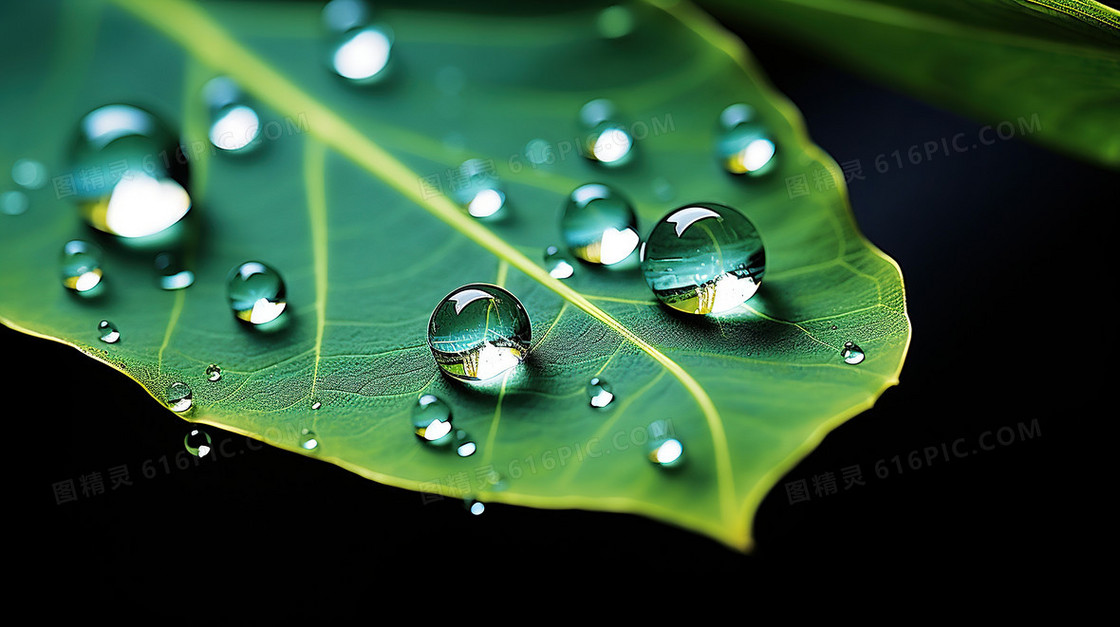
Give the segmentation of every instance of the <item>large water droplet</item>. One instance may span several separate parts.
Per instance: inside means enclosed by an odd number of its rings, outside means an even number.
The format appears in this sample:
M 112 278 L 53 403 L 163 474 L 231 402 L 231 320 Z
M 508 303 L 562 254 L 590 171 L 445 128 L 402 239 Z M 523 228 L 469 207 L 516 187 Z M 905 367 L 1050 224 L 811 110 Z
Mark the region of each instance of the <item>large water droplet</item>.
M 637 218 L 629 201 L 606 185 L 593 183 L 580 186 L 570 194 L 561 216 L 561 231 L 566 244 L 573 255 L 590 263 L 612 265 L 627 259 L 637 249 L 640 239 L 637 230 Z
M 841 351 L 841 356 L 846 363 L 854 365 L 861 363 L 865 358 L 865 353 L 859 346 L 850 341 L 844 343 L 844 347 Z
M 672 436 L 671 425 L 665 421 L 656 421 L 648 427 L 649 439 L 647 450 L 649 460 L 656 465 L 664 467 L 674 467 L 679 465 L 683 462 L 684 450 L 681 441 Z
M 178 225 L 191 209 L 192 203 L 187 187 L 187 162 L 176 135 L 152 113 L 131 105 L 113 104 L 95 109 L 82 119 L 71 151 L 69 172 L 61 178 L 60 195 L 74 196 L 86 221 L 96 229 L 125 238 L 145 238 L 160 234 L 172 238 L 171 227 Z
M 180 413 L 188 411 L 191 407 L 193 403 L 193 393 L 190 387 L 186 383 L 180 382 L 174 382 L 168 388 L 166 393 L 167 405 L 174 411 Z
M 61 277 L 64 286 L 74 292 L 83 295 L 94 295 L 102 284 L 103 274 L 101 266 L 101 251 L 95 245 L 82 240 L 72 240 L 64 245 L 61 257 Z
M 589 102 L 582 107 L 579 116 L 584 126 L 590 130 L 584 148 L 584 155 L 591 161 L 610 167 L 620 166 L 630 161 L 634 152 L 634 139 L 625 126 L 615 120 L 616 116 L 614 105 L 609 100 L 597 99 Z
M 202 96 L 209 112 L 210 124 L 208 135 L 211 143 L 218 149 L 231 153 L 244 153 L 251 152 L 260 144 L 261 134 L 261 123 L 259 115 L 233 80 L 227 77 L 216 77 L 208 82 L 202 89 Z
M 503 374 L 520 364 L 528 355 L 531 332 L 530 320 L 520 301 L 509 292 L 497 286 L 485 284 L 470 284 L 453 291 L 438 304 L 429 321 L 428 342 L 437 363 L 446 374 L 461 381 L 472 382 L 483 381 Z
M 716 144 L 717 153 L 725 169 L 734 174 L 744 174 L 750 176 L 760 176 L 772 170 L 775 162 L 776 146 L 773 137 L 759 121 L 753 108 L 744 104 L 736 104 L 728 107 L 720 114 L 721 131 Z
M 452 427 L 452 415 L 451 408 L 439 398 L 429 393 L 421 396 L 413 410 L 411 418 L 414 433 L 423 443 L 434 446 L 444 446 L 450 444 L 454 438 Z
M 315 450 L 319 447 L 319 442 L 316 435 L 313 431 L 303 428 L 300 439 L 300 447 L 307 451 Z
M 24 188 L 33 190 L 42 188 L 45 184 L 47 179 L 47 171 L 45 166 L 41 163 L 31 159 L 21 158 L 14 163 L 11 172 L 12 179 L 18 185 Z
M 461 457 L 468 457 L 474 454 L 477 450 L 477 446 L 468 433 L 462 430 L 456 430 L 454 438 L 454 444 L 457 455 Z
M 108 343 L 116 343 L 120 338 L 120 333 L 117 327 L 109 320 L 102 320 L 98 323 L 99 339 L 102 341 Z
M 193 272 L 186 269 L 178 255 L 168 252 L 157 254 L 154 260 L 154 266 L 156 273 L 158 285 L 165 290 L 174 290 L 183 289 L 193 284 L 195 277 Z
M 755 294 L 763 277 L 765 269 L 765 254 L 762 240 L 755 226 L 739 212 L 729 207 L 713 203 L 695 203 L 674 210 L 655 225 L 641 251 L 643 273 L 654 294 L 665 304 L 679 311 L 695 314 L 721 313 L 740 306 Z
M 372 12 L 367 4 L 360 0 L 332 0 L 323 8 L 323 22 L 329 33 L 328 66 L 340 76 L 356 84 L 370 84 L 380 81 L 387 73 L 393 42 L 393 33 L 387 26 L 371 23 Z
M 615 398 L 611 385 L 599 377 L 595 377 L 591 379 L 586 388 L 589 400 L 591 406 L 597 408 L 603 408 L 609 405 Z
M 227 280 L 227 293 L 232 310 L 238 319 L 254 325 L 262 325 L 277 319 L 284 311 L 287 305 L 285 284 L 280 274 L 272 268 L 260 262 L 250 261 L 241 264 L 232 270 Z
M 22 214 L 26 212 L 30 205 L 30 201 L 27 195 L 20 191 L 13 190 L 4 192 L 0 195 L 0 213 L 13 216 Z
M 546 248 L 544 256 L 545 268 L 552 277 L 558 279 L 563 279 L 571 277 L 574 273 L 574 266 L 565 253 L 555 246 L 550 246 Z
M 222 375 L 221 369 L 218 364 L 209 364 L 205 370 L 205 374 L 208 381 L 212 382 L 216 382 L 220 380 Z
M 191 429 L 184 438 L 184 446 L 187 452 L 197 457 L 205 457 L 212 449 L 212 440 L 209 434 L 200 429 Z
M 497 217 L 506 204 L 506 198 L 496 174 L 493 161 L 486 161 L 479 159 L 472 159 L 463 163 L 458 169 L 457 174 L 451 182 L 451 192 L 454 199 L 467 210 L 470 215 L 477 218 Z

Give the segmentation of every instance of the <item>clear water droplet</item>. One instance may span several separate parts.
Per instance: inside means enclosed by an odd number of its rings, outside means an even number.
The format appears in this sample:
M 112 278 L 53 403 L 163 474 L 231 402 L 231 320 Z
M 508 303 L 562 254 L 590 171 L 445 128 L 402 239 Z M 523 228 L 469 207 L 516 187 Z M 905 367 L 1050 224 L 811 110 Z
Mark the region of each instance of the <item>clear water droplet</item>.
M 261 123 L 260 116 L 235 82 L 227 77 L 221 76 L 210 80 L 202 89 L 202 97 L 207 107 L 210 123 L 208 137 L 213 146 L 227 153 L 247 153 L 256 149 L 261 143 Z
M 838 326 L 834 324 L 833 324 L 830 326 L 831 330 L 837 330 L 838 328 Z
M 841 351 L 841 356 L 846 363 L 854 365 L 861 363 L 865 358 L 865 353 L 859 346 L 850 341 L 844 343 L 844 347 Z
M 630 34 L 634 26 L 634 19 L 629 7 L 616 5 L 602 9 L 596 18 L 596 27 L 601 37 L 608 39 L 617 39 Z
M 477 516 L 483 514 L 485 510 L 485 506 L 482 502 L 472 499 L 465 499 L 465 505 L 468 511 L 473 515 Z
M 101 320 L 98 324 L 99 338 L 101 341 L 112 344 L 117 342 L 120 338 L 120 333 L 117 327 L 109 320 Z
M 96 109 L 82 118 L 71 151 L 67 175 L 62 180 L 73 187 L 58 192 L 75 198 L 85 220 L 98 230 L 127 239 L 158 238 L 168 240 L 179 237 L 181 222 L 193 207 L 188 188 L 188 165 L 177 136 L 164 122 L 148 111 L 128 104 L 110 104 Z
M 744 104 L 735 104 L 726 108 L 720 115 L 720 131 L 716 146 L 717 153 L 724 168 L 732 174 L 754 176 L 762 176 L 774 168 L 777 147 L 772 136 L 761 122 L 753 108 Z
M 574 256 L 590 263 L 606 265 L 618 264 L 632 255 L 641 241 L 637 231 L 637 218 L 630 202 L 614 190 L 603 184 L 592 183 L 579 186 L 569 196 L 562 214 L 560 225 L 565 244 Z
M 573 262 L 569 259 L 565 253 L 555 246 L 550 246 L 546 248 L 544 256 L 544 267 L 553 278 L 560 279 L 570 278 L 574 273 L 574 267 Z
M 735 209 L 714 203 L 694 203 L 674 210 L 654 226 L 641 252 L 643 274 L 654 294 L 665 304 L 679 311 L 700 315 L 725 312 L 741 305 L 757 292 L 765 271 L 765 254 L 762 240 L 755 225 Z
M 451 193 L 454 200 L 467 209 L 468 213 L 475 218 L 484 218 L 499 217 L 506 204 L 506 197 L 498 179 L 493 162 L 479 159 L 472 159 L 465 162 L 458 168 L 457 175 L 452 182 Z
M 209 364 L 205 370 L 205 374 L 208 381 L 212 382 L 216 382 L 221 379 L 222 373 L 220 366 L 217 364 Z
M 474 454 L 477 450 L 477 446 L 468 433 L 462 430 L 456 430 L 454 441 L 454 445 L 456 452 L 459 457 L 468 457 Z
M 103 273 L 101 266 L 101 250 L 95 245 L 82 240 L 72 240 L 64 245 L 61 255 L 61 276 L 63 284 L 66 288 L 77 294 L 91 296 L 97 293 L 102 285 Z
M 13 190 L 4 192 L 0 195 L 0 213 L 13 216 L 25 214 L 30 205 L 30 201 L 27 195 L 20 191 Z
M 607 406 L 614 400 L 615 396 L 611 385 L 601 378 L 595 377 L 591 379 L 586 388 L 591 406 L 597 408 L 603 408 Z
M 300 447 L 306 450 L 315 450 L 318 448 L 319 444 L 316 434 L 312 431 L 307 429 L 303 429 L 300 438 Z
M 317 410 L 321 408 L 322 407 L 322 403 L 321 402 L 316 400 L 311 405 L 311 409 L 313 410 Z
M 411 418 L 414 435 L 423 443 L 434 446 L 445 446 L 453 442 L 452 415 L 451 408 L 443 401 L 434 395 L 426 394 L 421 396 L 413 409 Z
M 656 421 L 648 427 L 649 439 L 647 446 L 647 455 L 651 463 L 661 467 L 677 467 L 684 461 L 684 451 L 682 442 L 673 436 L 671 425 L 668 421 Z
M 428 342 L 437 363 L 444 373 L 458 380 L 470 383 L 491 379 L 505 373 L 520 364 L 528 355 L 531 336 L 531 324 L 527 313 L 518 299 L 503 288 L 486 284 L 470 284 L 453 291 L 438 304 L 430 319 L 428 329 Z
M 338 75 L 355 84 L 364 85 L 378 82 L 387 75 L 393 44 L 393 32 L 385 25 L 372 23 L 373 15 L 368 3 L 358 0 L 333 0 L 324 7 L 322 15 L 323 23 L 329 34 L 328 66 Z
M 584 156 L 590 160 L 603 166 L 614 167 L 624 165 L 630 161 L 634 153 L 634 138 L 624 125 L 616 121 L 616 113 L 614 105 L 609 100 L 597 99 L 587 103 L 581 108 L 579 116 L 584 126 L 590 130 L 584 146 Z
M 167 402 L 170 408 L 174 411 L 180 413 L 186 412 L 192 407 L 193 401 L 193 393 L 190 387 L 186 383 L 180 382 L 174 382 L 168 388 L 166 394 Z
M 210 435 L 201 429 L 191 429 L 184 438 L 184 446 L 187 452 L 199 458 L 204 457 L 212 450 L 212 440 Z
M 239 320 L 254 325 L 262 325 L 276 320 L 284 311 L 287 305 L 285 284 L 279 272 L 263 263 L 255 261 L 248 261 L 237 266 L 230 273 L 227 279 L 227 293 L 232 311 Z
M 14 163 L 11 170 L 11 176 L 13 181 L 18 185 L 24 188 L 33 190 L 42 188 L 45 184 L 47 180 L 47 172 L 46 168 L 42 163 L 35 160 L 25 158 L 21 158 Z
M 178 255 L 168 252 L 164 252 L 157 255 L 154 260 L 154 266 L 156 273 L 158 285 L 165 290 L 173 290 L 184 289 L 192 285 L 195 279 L 194 273 L 185 268 Z

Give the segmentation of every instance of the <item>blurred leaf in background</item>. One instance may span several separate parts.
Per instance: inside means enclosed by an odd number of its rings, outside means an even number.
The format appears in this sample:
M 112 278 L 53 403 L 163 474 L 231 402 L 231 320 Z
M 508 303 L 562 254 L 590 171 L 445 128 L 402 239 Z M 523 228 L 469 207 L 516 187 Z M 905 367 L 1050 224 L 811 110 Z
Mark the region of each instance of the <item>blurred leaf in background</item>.
M 701 0 L 701 4 L 730 24 L 738 24 L 794 42 L 838 64 L 933 103 L 956 110 L 993 126 L 993 132 L 1002 132 L 998 125 L 1017 125 L 1022 120 L 1026 128 L 1011 130 L 1051 148 L 1114 168 L 1120 168 L 1120 11 L 1090 0 L 761 0 L 757 1 Z

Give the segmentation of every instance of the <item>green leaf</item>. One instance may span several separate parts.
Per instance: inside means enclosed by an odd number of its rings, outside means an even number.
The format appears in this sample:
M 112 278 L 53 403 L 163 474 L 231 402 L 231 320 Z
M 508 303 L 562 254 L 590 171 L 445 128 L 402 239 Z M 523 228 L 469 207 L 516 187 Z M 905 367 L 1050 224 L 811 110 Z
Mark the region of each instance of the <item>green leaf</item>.
M 595 8 L 560 8 L 544 17 L 386 8 L 382 16 L 395 32 L 395 72 L 388 82 L 357 89 L 325 70 L 317 5 L 123 0 L 110 3 L 25 3 L 5 8 L 3 70 L 24 88 L 4 93 L 2 143 L 5 168 L 21 157 L 38 159 L 58 174 L 76 119 L 93 107 L 121 99 L 146 105 L 181 125 L 192 159 L 194 214 L 201 232 L 192 262 L 197 281 L 188 289 L 169 293 L 155 288 L 150 259 L 107 242 L 106 292 L 100 299 L 76 299 L 59 285 L 57 255 L 63 241 L 91 235 L 68 200 L 51 186 L 28 193 L 32 208 L 21 216 L 0 216 L 0 319 L 14 328 L 70 344 L 129 375 L 161 402 L 170 383 L 187 382 L 195 394 L 187 419 L 221 427 L 330 462 L 386 484 L 492 501 L 550 508 L 580 508 L 640 513 L 702 532 L 738 548 L 750 547 L 750 519 L 765 493 L 832 428 L 864 409 L 897 380 L 910 336 L 898 266 L 864 239 L 854 225 L 837 165 L 810 143 L 796 110 L 764 83 L 739 43 L 689 6 L 631 5 L 633 33 L 614 40 L 598 35 Z M 554 280 L 540 266 L 544 247 L 559 242 L 558 219 L 563 200 L 576 185 L 595 180 L 615 186 L 634 201 L 644 233 L 668 211 L 688 201 L 707 200 L 737 206 L 760 228 L 770 264 L 762 290 L 734 315 L 707 319 L 671 314 L 656 302 L 637 270 L 603 271 L 581 266 L 570 280 Z M 518 375 L 491 389 L 471 390 L 441 375 L 425 342 L 428 317 L 443 295 L 471 281 L 500 283 L 521 298 L 533 322 L 533 351 Z M 267 139 L 254 156 L 210 154 L 199 87 L 219 72 L 235 79 L 256 99 Z M 779 169 L 759 180 L 738 180 L 721 171 L 713 154 L 717 116 L 735 101 L 754 105 L 779 145 Z M 282 333 L 256 333 L 235 321 L 225 300 L 225 276 L 235 264 L 253 257 L 280 269 L 288 284 L 290 324 Z M 471 157 L 493 160 L 511 202 L 509 220 L 482 223 L 421 183 Z M 636 160 L 608 171 L 562 149 L 582 136 L 576 111 L 596 96 L 612 98 L 639 138 Z M 452 405 L 456 426 L 473 434 L 479 451 L 466 459 L 422 446 L 412 433 L 409 414 L 421 393 L 434 393 Z M 670 470 L 651 465 L 643 447 L 648 424 L 666 419 L 687 450 L 684 466 Z M 584 386 L 595 375 L 610 381 L 617 399 L 602 411 L 590 407 Z M 458 95 L 442 94 L 436 76 L 450 64 L 462 69 L 466 84 Z M 553 164 L 533 167 L 522 151 L 536 137 L 556 149 Z M 120 342 L 99 343 L 96 324 L 104 317 L 120 327 Z M 846 365 L 839 353 L 849 339 L 867 351 L 863 364 Z M 321 445 L 311 453 L 298 447 L 303 429 L 314 431 Z M 209 363 L 222 365 L 221 381 L 206 381 Z M 90 403 L 112 404 L 91 390 Z
M 1120 166 L 1120 53 L 1120 12 L 1092 0 L 777 0 L 766 2 L 735 2 L 731 0 L 701 0 L 703 4 L 724 18 L 774 32 L 845 66 L 921 98 L 964 113 L 992 125 L 1011 124 L 1004 133 L 1025 137 L 1057 150 L 1115 168 Z

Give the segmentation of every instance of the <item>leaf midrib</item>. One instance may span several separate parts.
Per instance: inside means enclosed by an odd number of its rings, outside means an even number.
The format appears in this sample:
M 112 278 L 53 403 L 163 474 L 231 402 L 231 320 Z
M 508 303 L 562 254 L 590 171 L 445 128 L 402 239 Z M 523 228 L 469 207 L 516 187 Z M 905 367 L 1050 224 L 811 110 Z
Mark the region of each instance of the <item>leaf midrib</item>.
M 734 520 L 734 483 L 728 443 L 719 412 L 704 388 L 682 367 L 570 287 L 555 279 L 517 250 L 466 215 L 445 196 L 426 197 L 403 181 L 419 181 L 421 177 L 325 106 L 317 101 L 236 41 L 199 8 L 181 0 L 168 0 L 158 5 L 142 0 L 110 0 L 115 4 L 150 24 L 197 59 L 215 68 L 222 68 L 261 100 L 280 112 L 293 115 L 307 112 L 310 132 L 325 144 L 365 169 L 404 196 L 473 241 L 624 337 L 673 374 L 694 399 L 704 415 L 713 441 L 721 517 L 729 526 Z

